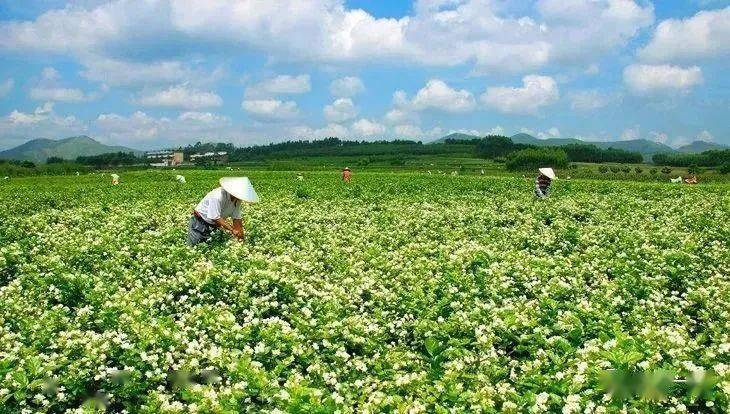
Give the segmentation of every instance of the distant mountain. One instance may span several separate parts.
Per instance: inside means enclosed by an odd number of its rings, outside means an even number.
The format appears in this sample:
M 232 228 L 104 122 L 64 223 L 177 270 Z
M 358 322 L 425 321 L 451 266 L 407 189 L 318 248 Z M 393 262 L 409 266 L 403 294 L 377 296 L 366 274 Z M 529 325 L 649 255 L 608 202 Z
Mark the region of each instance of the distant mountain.
M 557 138 L 539 139 L 531 135 L 525 133 L 521 133 L 515 135 L 511 137 L 512 141 L 517 144 L 524 144 L 538 146 L 559 146 L 573 144 L 583 144 L 587 143 L 579 139 L 571 138 Z
M 460 133 L 452 133 L 436 140 L 430 142 L 431 144 L 442 143 L 449 139 L 454 140 L 468 140 L 479 139 L 483 137 L 481 137 L 468 134 Z
M 651 161 L 651 157 L 656 153 L 671 153 L 677 151 L 667 145 L 644 139 L 629 140 L 621 141 L 585 141 L 574 138 L 559 138 L 539 139 L 526 133 L 520 133 L 511 137 L 513 142 L 538 146 L 561 146 L 571 144 L 583 144 L 594 145 L 601 148 L 614 148 L 628 151 L 641 153 L 646 161 Z
M 73 160 L 80 156 L 89 156 L 115 152 L 132 152 L 138 155 L 142 152 L 121 146 L 109 146 L 101 143 L 87 136 L 78 136 L 57 140 L 53 140 L 41 138 L 31 140 L 17 147 L 4 151 L 0 152 L 0 159 L 15 160 L 26 160 L 38 163 L 43 163 L 50 157 L 58 157 L 69 160 Z
M 684 153 L 698 153 L 710 150 L 721 150 L 730 149 L 730 146 L 699 140 L 677 148 L 677 151 Z

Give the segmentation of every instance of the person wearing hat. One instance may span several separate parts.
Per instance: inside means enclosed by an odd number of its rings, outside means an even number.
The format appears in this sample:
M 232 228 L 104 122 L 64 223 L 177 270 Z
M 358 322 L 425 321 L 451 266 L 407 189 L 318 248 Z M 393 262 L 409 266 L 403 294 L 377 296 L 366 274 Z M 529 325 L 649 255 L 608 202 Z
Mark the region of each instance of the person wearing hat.
M 556 178 L 556 176 L 552 168 L 539 168 L 539 174 L 536 179 L 535 184 L 535 193 L 536 197 L 541 198 L 547 198 L 550 192 L 550 188 L 552 180 Z
M 211 236 L 212 231 L 218 228 L 230 234 L 240 240 L 244 239 L 244 233 L 241 215 L 241 203 L 257 203 L 259 199 L 248 177 L 224 177 L 220 179 L 220 187 L 209 192 L 198 204 L 195 208 L 189 223 L 188 234 L 188 244 L 192 246 L 208 240 Z M 226 218 L 232 218 L 232 223 L 227 222 Z
M 342 180 L 347 183 L 349 183 L 351 178 L 351 171 L 348 166 L 343 169 L 342 176 Z

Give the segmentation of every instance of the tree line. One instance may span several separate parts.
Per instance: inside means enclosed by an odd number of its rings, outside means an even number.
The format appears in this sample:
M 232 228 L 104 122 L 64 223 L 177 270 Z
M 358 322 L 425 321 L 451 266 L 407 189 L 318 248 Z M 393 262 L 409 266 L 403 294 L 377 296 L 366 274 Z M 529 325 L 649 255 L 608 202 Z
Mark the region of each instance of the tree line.
M 477 143 L 475 151 L 479 157 L 490 159 L 505 158 L 507 169 L 531 168 L 542 165 L 549 165 L 557 167 L 564 167 L 570 162 L 611 163 L 641 163 L 643 159 L 641 153 L 612 148 L 604 149 L 591 144 L 573 144 L 557 147 L 540 147 L 532 145 L 515 143 L 507 136 L 490 135 L 482 139 Z
M 662 153 L 654 154 L 652 158 L 653 163 L 657 165 L 667 166 L 684 167 L 696 166 L 703 167 L 716 167 L 730 165 L 730 148 L 723 150 L 710 150 L 699 153 Z

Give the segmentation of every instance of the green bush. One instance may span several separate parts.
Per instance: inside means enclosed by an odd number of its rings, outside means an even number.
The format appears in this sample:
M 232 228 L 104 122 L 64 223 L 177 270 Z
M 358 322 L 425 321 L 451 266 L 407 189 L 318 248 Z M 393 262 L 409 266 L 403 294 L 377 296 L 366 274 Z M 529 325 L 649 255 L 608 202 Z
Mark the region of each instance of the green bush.
M 672 169 L 668 167 L 663 167 L 665 168 L 662 168 L 661 172 L 664 174 L 670 174 L 672 171 Z
M 641 174 L 643 171 L 644 170 L 640 167 L 638 166 L 634 168 L 635 173 L 637 174 Z
M 688 167 L 688 173 L 694 175 L 699 173 L 699 168 L 697 164 L 693 164 Z
M 613 173 L 619 173 L 621 170 L 622 169 L 618 166 L 611 166 L 610 168 Z
M 605 166 L 606 165 L 602 165 L 598 167 L 598 171 L 604 174 L 608 173 L 609 171 L 609 167 Z
M 295 194 L 296 198 L 305 200 L 311 198 L 311 194 L 309 190 L 303 187 L 298 187 L 295 192 Z
M 357 161 L 357 165 L 360 166 L 367 166 L 371 164 L 372 160 L 372 158 L 370 157 L 363 157 Z
M 66 162 L 63 158 L 55 156 L 51 156 L 53 157 L 49 157 L 46 161 L 46 164 L 57 164 Z
M 631 168 L 626 166 L 624 167 L 622 167 L 621 170 L 623 173 L 629 173 L 631 172 Z
M 722 174 L 729 174 L 730 172 L 730 163 L 725 163 L 727 164 L 723 164 L 719 169 L 719 172 Z
M 508 170 L 529 169 L 535 169 L 543 167 L 564 168 L 568 166 L 567 154 L 563 150 L 550 148 L 532 148 L 518 151 L 510 154 L 507 158 L 506 167 Z
M 649 172 L 650 172 L 650 174 L 654 175 L 658 173 L 658 170 L 656 168 L 652 168 Z
M 403 166 L 406 164 L 406 160 L 405 157 L 401 156 L 397 156 L 390 161 L 390 164 L 394 166 Z

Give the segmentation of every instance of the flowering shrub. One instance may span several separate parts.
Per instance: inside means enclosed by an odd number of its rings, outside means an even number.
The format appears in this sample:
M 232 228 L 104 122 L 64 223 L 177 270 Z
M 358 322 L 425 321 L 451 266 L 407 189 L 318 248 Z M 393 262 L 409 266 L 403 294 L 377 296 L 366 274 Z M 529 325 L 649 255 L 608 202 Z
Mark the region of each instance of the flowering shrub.
M 112 186 L 101 176 L 21 178 L 0 185 L 0 413 L 101 411 L 138 413 L 357 412 L 447 413 L 546 412 L 580 413 L 647 412 L 727 412 L 730 389 L 730 208 L 727 184 L 675 187 L 665 184 L 556 180 L 551 199 L 534 200 L 531 180 L 418 174 L 356 174 L 350 186 L 342 184 L 338 173 L 307 173 L 308 198 L 296 196 L 300 183 L 288 173 L 250 172 L 262 203 L 244 208 L 245 244 L 220 236 L 193 249 L 185 244 L 186 223 L 197 200 L 217 184 L 218 171 L 189 171 L 182 187 L 164 172 L 125 173 L 120 185 Z M 674 372 L 665 393 L 616 392 L 602 383 L 607 372 L 633 373 Z M 628 374 L 620 378 L 652 378 Z

